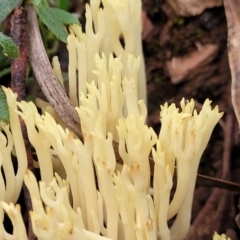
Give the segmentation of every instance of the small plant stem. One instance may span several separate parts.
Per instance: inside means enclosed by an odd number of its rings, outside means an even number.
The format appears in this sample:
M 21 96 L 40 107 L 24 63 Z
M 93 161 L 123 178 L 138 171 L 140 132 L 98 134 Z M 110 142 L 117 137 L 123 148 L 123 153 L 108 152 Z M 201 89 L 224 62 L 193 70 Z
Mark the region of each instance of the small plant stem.
M 80 121 L 78 115 L 69 99 L 66 94 L 57 80 L 55 76 L 47 55 L 44 47 L 40 33 L 37 19 L 36 12 L 34 8 L 31 4 L 27 4 L 28 16 L 28 23 L 29 49 L 28 48 L 29 55 L 29 59 L 35 75 L 40 87 L 51 105 L 52 105 L 56 112 L 59 116 L 64 122 L 68 128 L 72 130 L 77 136 L 82 137 L 80 126 Z
M 23 8 L 19 8 L 14 11 L 12 16 L 11 19 L 11 30 L 10 34 L 13 40 L 18 47 L 19 49 L 19 57 L 12 60 L 11 67 L 11 84 L 12 90 L 18 94 L 17 100 L 20 101 L 24 99 L 25 99 L 25 81 L 26 77 L 27 61 L 27 35 L 26 31 L 27 23 L 27 12 Z
M 12 90 L 18 94 L 17 100 L 19 101 L 24 100 L 26 95 L 25 92 L 25 85 L 27 66 L 27 11 L 21 7 L 17 9 L 15 9 L 11 17 L 11 29 L 10 33 L 13 40 L 19 49 L 19 57 L 12 60 L 11 67 L 11 84 Z M 34 171 L 33 160 L 32 155 L 31 146 L 28 138 L 26 126 L 23 120 L 19 117 L 22 132 L 26 150 L 28 163 L 28 167 L 33 173 Z M 30 210 L 32 210 L 32 204 L 30 194 L 25 184 L 23 185 L 25 204 L 28 214 Z M 35 235 L 34 235 L 30 218 L 29 213 L 28 215 L 28 239 L 32 240 L 36 239 Z

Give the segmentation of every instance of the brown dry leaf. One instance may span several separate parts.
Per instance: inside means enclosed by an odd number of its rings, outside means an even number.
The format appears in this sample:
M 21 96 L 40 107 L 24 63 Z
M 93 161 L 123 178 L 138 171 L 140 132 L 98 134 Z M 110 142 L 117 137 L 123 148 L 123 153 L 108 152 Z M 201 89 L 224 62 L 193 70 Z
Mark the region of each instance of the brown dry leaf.
M 154 28 L 152 23 L 148 17 L 145 11 L 142 11 L 142 38 L 143 40 L 147 38 L 147 37 L 153 29 Z
M 184 80 L 184 78 L 186 79 L 189 74 L 196 68 L 198 68 L 207 64 L 212 61 L 218 49 L 218 45 L 212 44 L 208 44 L 206 45 L 201 47 L 201 49 L 190 53 L 191 54 L 186 55 L 182 57 L 173 57 L 171 61 L 167 61 L 166 63 L 167 69 L 171 78 L 171 80 L 173 84 L 177 84 Z
M 167 1 L 171 6 L 174 10 L 177 15 L 182 16 L 195 16 L 201 14 L 206 8 L 210 8 L 217 7 L 222 5 L 222 0 L 203 0 L 205 1 L 197 0 L 167 0 Z

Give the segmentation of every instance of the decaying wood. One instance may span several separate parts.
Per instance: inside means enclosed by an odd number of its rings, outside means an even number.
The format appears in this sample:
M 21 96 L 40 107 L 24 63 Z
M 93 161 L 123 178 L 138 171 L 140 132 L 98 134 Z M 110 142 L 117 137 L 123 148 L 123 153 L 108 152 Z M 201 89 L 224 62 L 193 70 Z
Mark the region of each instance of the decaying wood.
M 239 124 L 240 124 L 240 10 L 239 5 L 240 7 L 240 1 L 238 0 L 224 0 L 225 14 L 226 12 L 228 31 L 228 50 L 229 64 L 231 73 L 232 81 L 231 91 L 233 107 Z

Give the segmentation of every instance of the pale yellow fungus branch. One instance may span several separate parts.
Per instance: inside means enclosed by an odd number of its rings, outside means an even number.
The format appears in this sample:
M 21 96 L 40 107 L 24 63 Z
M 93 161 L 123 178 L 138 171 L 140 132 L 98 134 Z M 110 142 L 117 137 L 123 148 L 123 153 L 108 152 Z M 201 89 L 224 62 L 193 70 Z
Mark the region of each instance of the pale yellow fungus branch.
M 105 25 L 103 15 L 103 10 L 101 9 L 98 10 L 97 15 L 98 23 L 98 27 L 96 31 L 96 28 L 94 33 L 93 26 L 93 22 L 90 7 L 87 3 L 86 5 L 86 32 L 87 52 L 87 58 L 88 78 L 88 82 L 92 82 L 91 81 L 96 79 L 96 77 L 92 74 L 92 70 L 95 68 L 93 59 L 94 59 L 96 53 L 102 54 L 101 53 L 101 51 L 99 51 L 101 41 L 104 35 L 105 31 Z
M 25 178 L 25 183 L 29 189 L 33 205 L 31 216 L 34 232 L 38 238 L 43 240 L 55 237 L 61 239 L 108 239 L 98 235 L 101 234 L 112 239 L 157 239 L 158 234 L 163 239 L 172 240 L 184 238 L 189 227 L 192 198 L 199 161 L 213 128 L 222 115 L 216 107 L 213 111 L 208 100 L 204 103 L 202 111 L 198 114 L 193 109 L 193 101 L 186 103 L 181 101 L 182 113 L 173 105 L 169 107 L 165 105 L 162 109 L 161 117 L 164 134 L 160 135 L 158 140 L 153 130 L 145 125 L 146 113 L 146 108 L 142 100 L 133 109 L 133 114 L 129 114 L 127 118 L 119 118 L 118 132 L 119 144 L 119 151 L 124 163 L 121 173 L 116 173 L 116 159 L 112 143 L 113 138 L 107 127 L 108 117 L 107 91 L 103 82 L 98 90 L 94 82 L 89 87 L 89 92 L 87 99 L 82 93 L 82 100 L 83 106 L 79 109 L 85 129 L 84 136 L 84 144 L 78 139 L 68 129 L 64 130 L 48 113 L 40 116 L 33 104 L 22 102 L 18 104 L 20 108 L 18 112 L 26 121 L 30 139 L 33 138 L 33 145 L 37 150 L 37 140 L 44 139 L 42 148 L 49 157 L 45 159 L 51 168 L 51 177 L 55 169 L 54 162 L 58 161 L 62 163 L 69 185 L 57 175 L 55 179 L 47 183 L 41 181 L 39 190 L 35 177 L 29 171 Z M 153 187 L 153 198 L 149 195 L 150 183 L 150 172 L 148 159 L 151 148 L 155 164 Z M 169 204 L 175 160 L 177 164 L 177 187 L 172 202 Z M 10 132 L 6 126 L 5 132 L 9 141 L 7 146 L 5 138 L 0 138 L 0 147 L 12 148 Z M 169 232 L 167 222 L 169 217 L 178 214 Z M 44 155 L 37 151 L 39 163 Z M 120 85 L 116 82 L 115 91 L 119 92 Z M 152 148 L 157 142 L 157 150 Z M 41 172 L 45 169 L 40 163 Z M 123 94 L 131 87 L 127 86 Z M 73 208 L 70 200 L 71 196 L 73 201 Z M 110 84 L 109 95 L 112 94 Z M 168 143 L 170 147 L 164 149 Z M 2 187 L 4 187 L 2 178 Z
M 41 179 L 44 181 L 48 184 L 52 181 L 53 175 L 53 166 L 51 158 L 51 152 L 49 151 L 50 147 L 50 143 L 46 140 L 45 135 L 45 130 L 40 127 L 40 126 L 44 124 L 42 118 L 39 114 L 36 107 L 32 102 L 28 103 L 24 101 L 20 102 L 22 103 L 18 103 L 18 105 L 21 111 L 18 111 L 18 114 L 24 119 L 26 126 L 29 140 L 35 149 L 36 151 L 40 168 Z
M 218 112 L 218 107 L 215 107 L 212 111 L 210 103 L 212 103 L 207 99 L 204 103 L 202 109 L 198 115 L 195 109 L 192 117 L 193 121 L 193 131 L 188 133 L 192 134 L 191 135 L 192 139 L 187 139 L 190 141 L 185 143 L 185 151 L 194 151 L 193 154 L 192 164 L 190 177 L 187 191 L 186 196 L 183 203 L 180 208 L 176 219 L 171 229 L 171 236 L 172 240 L 179 239 L 183 239 L 186 235 L 190 225 L 191 211 L 193 196 L 194 189 L 197 175 L 197 171 L 201 156 L 203 152 L 206 147 L 214 127 L 222 116 L 223 114 Z M 183 102 L 180 104 L 184 105 Z
M 73 88 L 76 83 L 76 71 L 78 68 L 78 83 L 79 95 L 81 91 L 86 94 L 85 82 L 91 83 L 93 79 L 96 82 L 96 76 L 94 76 L 93 71 L 95 68 L 94 58 L 96 54 L 102 55 L 104 53 L 108 62 L 110 55 L 114 55 L 117 57 L 121 57 L 123 65 L 123 77 L 132 78 L 129 74 L 128 63 L 129 59 L 129 55 L 133 55 L 135 58 L 139 58 L 139 71 L 136 72 L 136 79 L 137 83 L 135 88 L 137 89 L 139 99 L 143 99 L 146 104 L 146 82 L 144 61 L 142 49 L 141 36 L 141 0 L 124 1 L 100 0 L 97 1 L 90 1 L 90 6 L 86 4 L 86 34 L 84 34 L 81 27 L 77 25 L 70 26 L 70 35 L 68 39 L 69 53 L 70 62 L 69 67 L 70 72 L 69 73 L 69 80 L 74 80 L 70 85 L 70 93 L 76 92 L 76 88 Z M 70 94 L 70 99 L 75 103 L 77 94 Z M 74 48 L 77 53 L 77 64 L 76 61 L 76 53 L 74 53 Z M 124 42 L 123 47 L 121 44 L 121 38 Z M 101 3 L 103 4 L 103 8 L 100 8 Z M 77 38 L 73 38 L 75 34 Z
M 102 128 L 104 132 L 112 132 L 114 141 L 118 139 L 116 127 L 117 122 L 123 115 L 124 94 L 121 88 L 121 78 L 122 64 L 119 58 L 113 58 L 111 55 L 109 61 L 109 66 L 107 66 L 107 60 L 103 54 L 102 59 L 99 55 L 95 55 L 95 61 L 97 70 L 92 71 L 97 77 L 97 81 L 87 84 L 88 95 L 81 93 L 80 100 L 81 103 L 80 108 L 76 108 L 77 111 L 81 119 L 81 126 L 84 137 L 90 136 L 90 133 L 94 130 L 97 119 L 100 113 L 102 119 Z
M 108 27 L 108 33 L 113 32 L 105 36 L 107 37 L 103 40 L 108 39 L 108 35 L 112 38 L 110 44 L 114 45 L 114 52 L 117 56 L 121 55 L 123 56 L 124 68 L 123 72 L 127 77 L 127 63 L 128 55 L 132 54 L 136 57 L 140 56 L 141 60 L 140 70 L 137 77 L 138 81 L 137 87 L 139 95 L 139 99 L 143 99 L 146 105 L 146 86 L 145 67 L 142 49 L 141 34 L 141 0 L 122 1 L 118 0 L 117 1 L 109 0 L 103 0 L 103 5 L 110 6 L 112 7 L 107 7 L 108 12 L 105 17 L 106 22 Z M 120 38 L 120 34 L 122 34 L 124 42 L 124 49 L 122 49 L 118 43 Z M 112 21 L 114 23 L 108 23 Z M 115 38 L 113 35 L 115 32 Z
M 18 167 L 15 179 L 11 181 L 15 181 L 16 185 L 15 186 L 15 190 L 14 195 L 11 200 L 15 204 L 18 198 L 22 187 L 24 175 L 26 173 L 27 167 L 27 158 L 26 151 L 23 139 L 20 125 L 19 118 L 16 112 L 17 110 L 17 103 L 16 101 L 17 95 L 12 92 L 11 89 L 5 88 L 3 88 L 4 92 L 5 92 L 9 109 L 10 121 L 11 130 L 15 149 L 17 157 L 18 165 Z
M 122 82 L 124 92 L 126 96 L 126 105 L 127 113 L 130 114 L 138 114 L 139 110 L 138 109 L 138 99 L 137 80 L 137 76 L 136 76 L 139 71 L 140 63 L 140 58 L 139 56 L 136 60 L 133 55 L 129 55 L 128 57 L 127 68 L 127 73 Z
M 33 230 L 35 234 L 39 240 L 51 239 L 52 238 L 59 239 L 78 240 L 76 239 L 91 240 L 110 240 L 109 238 L 103 237 L 89 231 L 85 229 L 85 226 L 82 218 L 82 214 L 80 208 L 77 208 L 75 211 L 71 206 L 69 201 L 68 190 L 67 186 L 59 177 L 57 182 L 54 178 L 47 189 L 44 182 L 40 182 L 40 192 L 38 187 L 37 182 L 33 174 L 29 170 L 25 176 L 25 183 L 29 189 L 30 193 L 33 203 L 33 210 L 30 214 L 32 222 Z
M 53 56 L 52 62 L 53 70 L 58 80 L 64 89 L 64 82 L 61 70 L 60 64 L 57 56 L 55 56 L 54 58 Z
M 198 150 L 195 147 L 194 142 L 189 142 L 189 145 L 185 144 L 185 140 L 188 138 L 191 133 L 188 129 L 192 130 L 193 125 L 193 121 L 191 121 L 191 116 L 187 115 L 186 117 L 184 113 L 177 113 L 172 120 L 172 134 L 171 138 L 173 139 L 173 149 L 174 155 L 176 159 L 177 169 L 177 187 L 175 192 L 174 197 L 169 206 L 168 219 L 172 218 L 177 213 L 181 206 L 186 196 L 187 191 L 189 184 L 191 172 L 192 170 L 195 153 Z
M 64 130 L 61 126 L 57 124 L 51 116 L 47 113 L 43 116 L 43 124 L 39 125 L 39 127 L 43 132 L 44 130 L 45 138 L 49 144 L 54 150 L 57 156 L 58 156 L 62 163 L 66 172 L 67 178 L 68 182 L 69 181 L 72 192 L 73 198 L 73 205 L 75 210 L 79 205 L 80 207 L 80 199 L 79 192 L 77 191 L 72 190 L 74 189 L 78 189 L 77 172 L 73 167 L 71 161 L 73 158 L 73 152 L 69 150 L 69 146 L 70 144 L 73 140 L 73 133 L 68 130 L 69 129 Z
M 96 173 L 98 178 L 99 190 L 101 194 L 106 211 L 106 216 L 104 216 L 104 221 L 106 224 L 106 236 L 112 239 L 117 240 L 118 228 L 118 221 L 117 202 L 115 196 L 115 188 L 112 180 L 112 176 L 115 169 L 116 161 L 113 148 L 112 147 L 112 136 L 110 132 L 106 138 L 101 129 L 96 129 L 96 131 L 93 135 L 94 143 L 94 150 L 93 157 L 96 168 Z
M 214 231 L 213 240 L 232 240 L 224 234 L 219 235 L 216 231 L 215 233 Z
M 157 231 L 154 225 L 153 221 L 157 221 L 156 220 L 153 215 L 154 210 L 152 200 L 148 196 L 145 190 L 145 179 L 140 170 L 139 165 L 135 164 L 130 167 L 124 166 L 121 173 L 122 175 L 122 180 L 125 187 L 129 193 L 135 209 L 136 233 L 137 239 L 149 239 L 156 239 L 157 235 Z
M 73 166 L 77 172 L 79 187 L 78 191 L 80 192 L 81 207 L 83 215 L 83 218 L 86 228 L 91 231 L 100 234 L 99 226 L 96 226 L 96 223 L 93 221 L 98 221 L 97 192 L 95 181 L 95 176 L 94 169 L 92 161 L 92 143 L 87 140 L 85 140 L 83 145 L 78 139 L 74 139 L 72 143 L 72 150 L 74 154 L 72 161 Z
M 114 183 L 116 186 L 116 198 L 118 205 L 118 211 L 121 218 L 120 226 L 118 235 L 120 240 L 121 239 L 130 239 L 134 240 L 136 239 L 136 235 L 135 226 L 136 225 L 135 220 L 135 208 L 134 203 L 131 199 L 131 196 L 129 192 L 125 187 L 123 182 L 121 173 L 119 171 L 118 173 L 113 175 L 113 179 Z
M 8 204 L 4 202 L 0 202 L 0 239 L 9 240 L 13 239 L 26 240 L 28 239 L 24 222 L 21 214 L 21 210 L 20 205 L 13 206 L 15 205 L 12 203 Z M 2 224 L 3 220 L 3 210 L 6 212 L 10 219 L 13 226 L 13 233 L 11 234 L 7 232 L 4 228 Z
M 119 124 L 117 128 L 119 136 L 119 153 L 123 160 L 124 164 L 130 167 L 138 165 L 141 172 L 145 179 L 145 186 L 144 186 L 146 193 L 149 191 L 150 181 L 150 168 L 148 160 L 147 160 L 151 150 L 152 146 L 156 143 L 157 137 L 153 130 L 145 125 L 145 116 L 143 115 L 138 116 L 134 115 L 130 115 L 126 120 L 119 119 Z
M 4 131 L 0 133 L 0 165 L 4 174 L 4 178 L 2 174 L 0 174 L 0 192 L 1 190 L 0 200 L 4 201 L 8 203 L 14 201 L 15 189 L 16 191 L 17 184 L 15 179 L 15 175 L 11 156 L 11 152 L 13 149 L 13 138 L 11 133 L 9 129 L 9 125 L 6 124 L 2 122 L 0 124 L 2 128 Z
M 168 227 L 167 217 L 168 213 L 170 197 L 170 193 L 173 185 L 172 177 L 173 177 L 170 171 L 170 169 L 163 150 L 161 147 L 160 140 L 158 140 L 157 145 L 157 151 L 153 148 L 152 150 L 153 158 L 155 162 L 154 175 L 153 183 L 154 195 L 153 193 L 154 199 L 154 205 L 157 218 L 158 228 L 159 234 L 161 238 L 162 239 L 166 240 L 170 240 L 170 231 Z
M 121 45 L 120 38 L 122 32 L 121 31 L 118 20 L 115 13 L 113 8 L 109 2 L 110 1 L 103 0 L 102 2 L 104 6 L 104 11 L 103 11 L 105 23 L 106 24 L 105 31 L 106 31 L 103 40 L 101 44 L 101 51 L 105 53 L 107 57 L 108 56 L 114 52 L 116 56 L 121 56 L 124 50 L 123 46 Z

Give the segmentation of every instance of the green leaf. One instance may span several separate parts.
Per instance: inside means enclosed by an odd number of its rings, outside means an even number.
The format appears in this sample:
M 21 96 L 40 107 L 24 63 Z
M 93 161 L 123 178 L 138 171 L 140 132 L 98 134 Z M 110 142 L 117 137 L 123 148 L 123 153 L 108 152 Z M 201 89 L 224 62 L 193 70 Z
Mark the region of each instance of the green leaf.
M 57 8 L 59 8 L 66 11 L 69 9 L 69 4 L 70 6 L 69 1 L 63 0 L 57 0 L 56 3 Z
M 41 0 L 33 0 L 34 5 L 38 7 L 40 4 L 43 4 L 43 1 Z
M 7 102 L 5 94 L 3 90 L 2 91 L 2 87 L 0 87 L 0 120 L 5 122 L 8 123 L 9 123 L 9 111 Z
M 57 15 L 58 19 L 64 24 L 70 25 L 71 24 L 80 24 L 77 18 L 72 15 L 69 13 L 61 9 L 57 8 L 51 8 L 53 12 Z
M 9 14 L 10 13 L 11 13 L 14 8 L 18 6 L 22 3 L 22 0 L 0 0 L 0 22 L 2 22 Z
M 67 43 L 68 32 L 67 31 L 64 26 L 59 19 L 55 12 L 52 8 L 46 7 L 41 4 L 37 6 L 37 12 L 43 22 L 60 40 L 66 43 Z
M 4 46 L 3 47 L 3 51 L 4 55 L 8 56 L 10 58 L 15 58 L 19 56 L 19 53 L 17 45 L 15 44 L 11 38 L 7 36 L 0 32 L 0 45 Z

